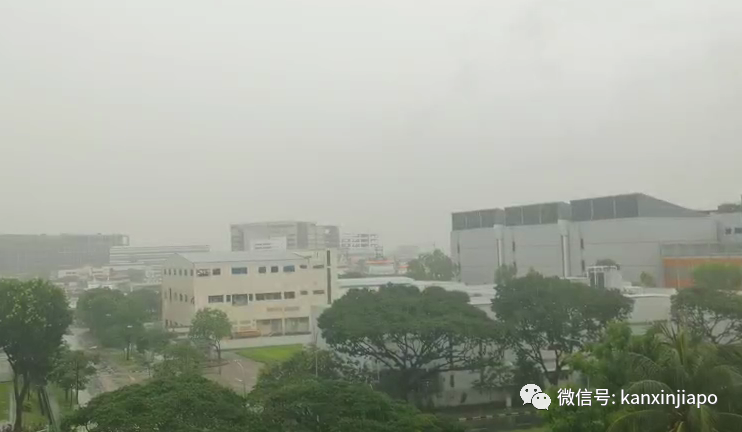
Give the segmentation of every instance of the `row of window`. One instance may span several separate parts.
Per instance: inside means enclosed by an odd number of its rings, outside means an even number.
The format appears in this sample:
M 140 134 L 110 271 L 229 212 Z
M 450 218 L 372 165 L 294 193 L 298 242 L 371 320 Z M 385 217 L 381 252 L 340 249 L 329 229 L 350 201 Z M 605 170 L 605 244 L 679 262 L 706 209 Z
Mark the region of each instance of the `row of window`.
M 249 304 L 248 302 L 256 301 L 279 300 L 287 300 L 296 298 L 296 293 L 292 291 L 288 292 L 276 292 L 270 293 L 248 294 L 216 295 L 208 296 L 208 303 L 231 303 L 236 306 Z M 311 295 L 324 295 L 326 291 L 322 290 L 313 290 Z M 309 295 L 309 291 L 302 290 L 298 293 L 303 296 L 305 295 Z
M 170 276 L 194 276 L 194 269 L 164 269 L 163 274 Z M 211 269 L 199 269 L 195 270 L 195 276 L 200 277 L 219 276 L 223 273 L 221 268 L 215 268 Z M 258 268 L 258 274 L 267 274 L 270 268 L 270 273 L 279 273 L 281 269 L 279 266 L 262 266 Z M 231 267 L 231 275 L 248 275 L 248 267 Z M 286 265 L 282 267 L 283 273 L 291 273 L 296 272 L 296 265 Z M 319 264 L 312 267 L 314 269 L 323 269 L 325 265 Z M 303 264 L 298 267 L 301 269 L 308 269 L 307 265 Z
M 729 227 L 725 229 L 725 234 L 729 235 L 734 234 L 742 234 L 742 227 L 738 227 L 730 228 Z

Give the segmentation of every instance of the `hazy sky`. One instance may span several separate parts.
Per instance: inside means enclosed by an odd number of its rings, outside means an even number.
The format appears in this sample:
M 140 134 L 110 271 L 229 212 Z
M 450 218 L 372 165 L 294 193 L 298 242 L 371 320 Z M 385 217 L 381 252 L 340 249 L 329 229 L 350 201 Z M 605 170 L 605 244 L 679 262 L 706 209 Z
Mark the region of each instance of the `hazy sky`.
M 740 0 L 373 0 L 211 0 L 42 1 L 0 0 L 0 232 L 119 232 L 131 234 L 133 244 L 207 243 L 217 248 L 229 247 L 229 223 L 279 219 L 302 219 L 380 232 L 388 245 L 435 242 L 448 248 L 450 212 L 639 191 L 687 206 L 705 208 L 739 198 L 742 188 L 742 8 Z

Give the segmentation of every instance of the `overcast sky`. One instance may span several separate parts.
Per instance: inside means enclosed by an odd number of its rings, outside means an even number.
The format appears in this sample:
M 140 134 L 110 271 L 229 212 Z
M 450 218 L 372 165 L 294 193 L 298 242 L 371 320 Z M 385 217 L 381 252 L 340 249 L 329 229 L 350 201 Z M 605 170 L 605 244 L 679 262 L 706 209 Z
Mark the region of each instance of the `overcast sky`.
M 449 249 L 450 212 L 641 191 L 688 207 L 707 208 L 741 197 L 742 181 L 742 3 L 738 0 L 248 0 L 234 1 L 138 0 L 38 1 L 0 0 L 0 233 L 119 232 L 130 234 L 133 244 L 204 243 L 227 249 L 230 223 L 280 219 L 310 220 L 381 233 L 387 245 L 435 243 Z

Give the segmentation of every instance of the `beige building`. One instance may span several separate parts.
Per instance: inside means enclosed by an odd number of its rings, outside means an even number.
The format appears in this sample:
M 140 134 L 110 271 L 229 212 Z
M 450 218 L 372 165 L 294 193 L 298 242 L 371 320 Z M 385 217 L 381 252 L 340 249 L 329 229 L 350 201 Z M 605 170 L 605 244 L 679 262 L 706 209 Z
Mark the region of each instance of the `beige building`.
M 173 255 L 163 264 L 163 321 L 167 328 L 187 328 L 198 310 L 206 307 L 225 311 L 233 325 L 233 338 L 303 334 L 310 334 L 310 310 L 313 305 L 330 304 L 335 297 L 338 288 L 335 249 L 311 251 L 291 251 L 229 252 L 189 253 Z

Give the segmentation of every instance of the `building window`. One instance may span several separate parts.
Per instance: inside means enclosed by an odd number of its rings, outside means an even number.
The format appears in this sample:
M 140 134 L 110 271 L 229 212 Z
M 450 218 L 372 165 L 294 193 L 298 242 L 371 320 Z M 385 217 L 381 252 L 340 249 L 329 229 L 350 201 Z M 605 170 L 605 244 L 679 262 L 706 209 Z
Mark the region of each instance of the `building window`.
M 208 296 L 208 303 L 223 303 L 224 301 L 224 296 L 222 295 L 216 295 L 214 296 Z
M 279 267 L 277 266 L 271 266 L 271 273 L 278 273 L 279 271 Z
M 253 301 L 253 294 L 250 294 L 248 295 L 249 301 Z
M 221 275 L 221 269 L 219 268 L 216 268 L 212 269 L 212 274 L 213 276 L 217 276 Z
M 169 288 L 169 300 L 172 301 L 172 288 Z
M 259 267 L 258 271 L 259 271 L 260 274 L 265 274 L 267 272 L 267 268 L 263 266 L 264 267 Z
M 248 271 L 247 267 L 232 267 L 231 272 L 234 275 L 248 274 Z
M 737 234 L 742 234 L 742 227 L 738 227 L 734 228 L 734 233 Z
M 512 243 L 512 250 L 515 254 L 516 250 L 516 244 L 514 240 Z
M 231 295 L 226 295 L 226 299 L 224 300 L 228 303 L 231 302 Z
M 580 246 L 582 250 L 583 248 L 583 251 L 585 247 L 584 244 L 584 239 L 580 239 Z
M 266 293 L 256 294 L 255 296 L 255 300 L 257 301 L 272 300 L 281 300 L 281 295 L 280 291 L 275 293 Z
M 188 302 L 188 296 L 186 295 L 184 295 L 184 302 Z
M 196 273 L 197 277 L 208 277 L 210 274 L 210 270 L 208 269 L 197 269 Z
M 305 290 L 301 290 L 303 291 L 300 291 L 300 295 L 307 295 L 308 293 L 309 292 Z
M 195 297 L 192 297 L 191 300 L 191 304 L 195 304 Z
M 315 295 L 321 295 L 325 294 L 325 291 L 323 290 L 314 290 L 313 293 Z
M 246 294 L 235 294 L 233 295 L 232 296 L 232 304 L 235 306 L 240 306 L 247 305 L 248 303 L 248 295 Z
M 295 266 L 293 265 L 287 265 L 283 267 L 283 272 L 288 273 L 295 272 Z
M 581 263 L 581 268 L 583 273 L 585 273 L 586 269 L 586 265 L 584 260 L 582 260 Z
M 181 301 L 182 303 L 183 299 L 183 295 L 181 294 L 179 294 L 179 301 Z
M 190 276 L 193 277 L 194 275 L 194 270 L 192 269 L 190 269 Z
M 730 235 L 731 235 L 733 231 L 732 228 L 726 228 L 725 230 L 725 234 Z
M 319 265 L 315 265 L 314 264 L 313 269 L 322 269 L 324 268 L 324 264 L 317 264 Z
M 306 269 L 309 267 L 305 264 L 301 264 L 303 265 L 300 265 L 300 269 Z
M 295 297 L 295 292 L 284 292 L 283 294 L 283 298 L 286 299 L 294 299 Z

